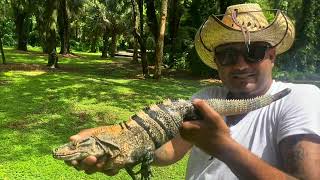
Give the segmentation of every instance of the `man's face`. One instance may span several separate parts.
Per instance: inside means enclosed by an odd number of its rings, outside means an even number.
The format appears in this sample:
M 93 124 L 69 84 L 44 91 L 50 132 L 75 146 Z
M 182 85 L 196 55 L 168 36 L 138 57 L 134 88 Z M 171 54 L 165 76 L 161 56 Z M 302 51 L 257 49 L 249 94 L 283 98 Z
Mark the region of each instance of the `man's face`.
M 224 45 L 218 46 L 215 50 L 216 57 L 215 61 L 218 67 L 219 75 L 224 84 L 230 91 L 234 96 L 238 96 L 238 98 L 252 97 L 265 94 L 264 93 L 268 90 L 271 85 L 272 81 L 272 69 L 274 64 L 275 56 L 275 48 L 271 47 L 266 43 L 262 42 L 255 42 L 250 44 L 249 51 L 247 46 L 243 43 L 235 43 Z

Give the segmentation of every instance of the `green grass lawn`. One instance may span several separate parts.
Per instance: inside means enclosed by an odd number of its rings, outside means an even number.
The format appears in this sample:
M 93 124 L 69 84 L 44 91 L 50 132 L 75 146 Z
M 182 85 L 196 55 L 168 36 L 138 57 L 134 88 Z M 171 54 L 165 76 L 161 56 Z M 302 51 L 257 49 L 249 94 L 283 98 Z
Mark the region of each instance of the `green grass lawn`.
M 5 52 L 8 65 L 0 65 L 0 146 L 0 179 L 110 179 L 112 178 L 99 173 L 88 175 L 67 166 L 61 161 L 53 159 L 51 155 L 52 149 L 68 141 L 68 137 L 83 129 L 102 125 L 111 124 L 127 120 L 130 115 L 147 105 L 169 98 L 182 98 L 187 99 L 196 91 L 210 82 L 203 80 L 187 78 L 176 78 L 170 75 L 158 82 L 152 79 L 142 79 L 140 65 L 131 64 L 130 59 L 118 58 L 101 59 L 99 54 L 79 53 L 75 57 L 59 58 L 61 68 L 55 71 L 46 69 L 47 56 L 35 48 L 28 52 L 21 52 L 6 48 Z M 184 179 L 187 158 L 176 164 L 163 168 L 153 168 L 154 179 Z M 112 179 L 131 179 L 124 171 L 116 175 Z

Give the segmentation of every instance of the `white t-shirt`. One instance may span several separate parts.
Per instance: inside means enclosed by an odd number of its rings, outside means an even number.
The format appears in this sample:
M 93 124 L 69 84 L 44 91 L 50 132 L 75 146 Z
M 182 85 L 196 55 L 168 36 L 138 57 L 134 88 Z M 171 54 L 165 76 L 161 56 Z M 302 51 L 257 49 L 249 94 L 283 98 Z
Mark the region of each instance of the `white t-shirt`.
M 274 94 L 286 88 L 292 89 L 292 91 L 285 97 L 267 106 L 248 113 L 248 114 L 236 124 L 230 127 L 231 134 L 232 138 L 256 155 L 274 167 L 281 168 L 281 165 L 279 161 L 279 152 L 278 145 L 281 140 L 291 135 L 300 134 L 316 134 L 320 136 L 320 92 L 319 88 L 313 85 L 285 83 L 273 81 L 271 88 L 268 90 L 267 94 Z M 195 180 L 203 180 L 224 179 L 222 180 L 238 179 L 226 165 L 217 159 L 209 159 L 212 157 L 196 147 L 193 147 L 190 156 L 187 169 L 186 179 Z M 224 87 L 209 87 L 201 90 L 192 97 L 193 98 L 207 99 L 212 98 L 220 98 L 225 99 L 228 92 Z

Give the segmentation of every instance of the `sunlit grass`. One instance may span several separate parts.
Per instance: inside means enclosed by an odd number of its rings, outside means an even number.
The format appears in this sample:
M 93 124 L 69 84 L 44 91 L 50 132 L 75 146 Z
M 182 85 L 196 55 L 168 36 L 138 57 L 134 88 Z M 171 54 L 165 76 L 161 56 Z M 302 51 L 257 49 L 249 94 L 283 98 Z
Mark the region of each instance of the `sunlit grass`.
M 0 69 L 0 135 L 1 139 L 0 150 L 0 179 L 111 179 L 102 174 L 87 175 L 67 166 L 61 161 L 53 159 L 51 155 L 51 150 L 59 145 L 68 141 L 68 137 L 78 132 L 82 129 L 103 125 L 116 123 L 127 120 L 130 115 L 147 105 L 169 98 L 182 98 L 186 99 L 208 82 L 197 80 L 163 78 L 160 82 L 152 79 L 141 79 L 140 66 L 128 63 L 129 59 L 116 58 L 112 59 L 101 59 L 99 54 L 81 53 L 76 53 L 77 57 L 66 58 L 59 56 L 60 70 L 45 69 L 47 55 L 41 53 L 40 48 L 29 48 L 30 52 L 20 52 L 6 47 L 5 52 L 8 64 L 34 64 L 42 66 L 40 70 L 17 69 L 13 70 Z M 154 179 L 184 179 L 186 164 L 186 158 L 175 165 L 163 168 L 153 168 Z M 125 172 L 121 171 L 118 175 L 111 178 L 113 179 L 131 179 Z

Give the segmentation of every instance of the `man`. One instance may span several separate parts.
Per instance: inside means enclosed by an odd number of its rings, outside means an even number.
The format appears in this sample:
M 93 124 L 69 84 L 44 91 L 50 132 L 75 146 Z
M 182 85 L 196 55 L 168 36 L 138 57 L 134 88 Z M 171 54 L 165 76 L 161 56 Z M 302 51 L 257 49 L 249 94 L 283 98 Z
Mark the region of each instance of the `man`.
M 179 160 L 191 149 L 186 178 L 191 179 L 293 179 L 316 179 L 320 177 L 320 113 L 319 109 L 320 103 L 320 91 L 317 87 L 310 85 L 299 85 L 274 81 L 271 77 L 276 55 L 287 51 L 291 46 L 294 39 L 294 27 L 290 20 L 283 13 L 278 12 L 273 22 L 269 24 L 258 4 L 241 4 L 228 7 L 226 12 L 221 21 L 215 16 L 209 17 L 199 30 L 196 36 L 195 43 L 196 49 L 203 62 L 218 71 L 224 87 L 211 87 L 203 89 L 192 97 L 194 106 L 201 112 L 203 119 L 198 121 L 187 121 L 183 123 L 180 132 L 181 136 L 176 137 L 164 145 L 156 151 L 154 165 L 162 166 L 172 164 Z M 292 93 L 266 107 L 241 115 L 223 117 L 216 112 L 200 99 L 217 98 L 237 99 L 250 98 L 266 94 L 273 94 L 285 88 L 292 88 Z M 112 176 L 112 172 L 103 171 L 104 162 L 100 162 L 98 158 L 90 156 L 81 162 L 71 162 L 74 166 L 83 169 L 88 173 L 100 171 Z M 80 132 L 69 139 L 74 140 L 90 135 L 91 129 Z

